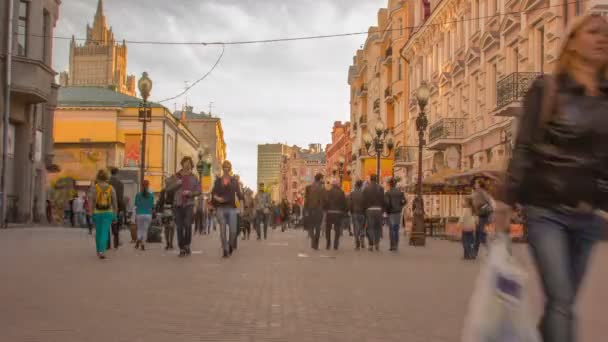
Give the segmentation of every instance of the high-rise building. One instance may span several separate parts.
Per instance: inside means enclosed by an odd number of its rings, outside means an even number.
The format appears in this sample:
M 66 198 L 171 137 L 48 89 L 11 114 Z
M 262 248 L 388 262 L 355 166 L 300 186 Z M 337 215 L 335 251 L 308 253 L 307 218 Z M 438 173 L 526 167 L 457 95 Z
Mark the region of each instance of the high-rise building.
M 8 106 L 10 119 L 7 129 L 8 133 L 7 157 L 5 167 L 5 197 L 7 206 L 6 221 L 14 222 L 44 221 L 45 202 L 47 198 L 46 173 L 55 171 L 56 167 L 53 163 L 53 118 L 57 101 L 58 85 L 54 82 L 55 72 L 52 68 L 53 36 L 54 27 L 58 19 L 61 0 L 29 1 L 10 0 L 0 2 L 0 70 L 3 70 L 3 80 L 0 84 L 0 113 L 4 113 Z M 13 48 L 9 58 L 7 48 L 8 15 L 11 2 L 13 6 L 13 13 L 11 25 Z M 4 80 L 7 60 L 10 60 L 12 72 L 9 83 L 10 93 L 6 98 L 6 88 L 7 84 Z M 0 121 L 0 131 L 4 127 Z
M 107 26 L 106 18 L 103 11 L 103 0 L 99 0 L 92 27 L 87 25 L 85 45 L 78 45 L 73 36 L 70 47 L 69 73 L 62 72 L 60 76 L 60 82 L 62 86 L 89 86 L 109 88 L 117 92 L 132 96 L 136 96 L 135 89 L 136 80 L 134 75 L 127 75 L 127 47 L 125 42 L 116 43 L 112 29 Z
M 293 147 L 279 143 L 274 144 L 266 144 L 258 145 L 257 185 L 263 182 L 268 191 L 269 189 L 273 201 L 279 201 L 280 199 L 281 169 L 283 161 L 283 156 L 288 156 L 293 149 Z

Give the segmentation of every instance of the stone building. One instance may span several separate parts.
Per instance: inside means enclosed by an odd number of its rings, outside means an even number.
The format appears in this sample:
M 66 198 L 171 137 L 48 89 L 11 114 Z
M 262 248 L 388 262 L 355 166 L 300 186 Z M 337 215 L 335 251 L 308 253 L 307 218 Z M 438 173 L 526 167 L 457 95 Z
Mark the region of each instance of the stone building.
M 334 177 L 338 177 L 337 170 L 340 167 L 339 162 L 340 158 L 344 158 L 344 163 L 342 170 L 344 176 L 343 180 L 347 180 L 349 166 L 351 165 L 352 155 L 352 142 L 350 138 L 351 130 L 351 126 L 350 122 L 343 123 L 337 120 L 334 124 L 332 131 L 332 142 L 326 146 L 326 174 Z
M 0 2 L 0 76 L 0 112 L 9 116 L 7 158 L 5 167 L 6 175 L 7 221 L 12 222 L 44 221 L 46 193 L 46 174 L 55 169 L 53 162 L 53 118 L 56 105 L 58 86 L 54 80 L 56 74 L 52 67 L 53 32 L 58 19 L 61 0 L 33 0 L 29 1 L 9 0 Z M 6 82 L 8 51 L 7 29 L 9 5 L 12 1 L 13 7 L 11 69 L 10 82 Z M 0 129 L 4 122 L 0 119 Z M 9 98 L 5 97 L 8 89 Z
M 105 87 L 126 95 L 135 96 L 136 78 L 132 75 L 127 75 L 127 47 L 125 42 L 116 43 L 112 29 L 108 27 L 103 10 L 103 0 L 98 0 L 97 9 L 92 26 L 87 25 L 86 32 L 86 42 L 80 46 L 73 37 L 70 45 L 69 66 L 69 72 L 62 72 L 60 76 L 60 82 L 62 86 L 86 86 Z
M 139 108 L 141 99 L 116 92 L 106 88 L 88 87 L 68 87 L 60 89 L 54 125 L 56 160 L 62 171 L 49 176 L 49 182 L 51 186 L 59 180 L 67 177 L 74 180 L 79 190 L 85 190 L 94 178 L 97 170 L 112 167 L 119 168 L 122 179 L 128 189 L 126 193 L 132 199 L 138 188 L 141 156 L 142 124 L 138 119 Z M 159 192 L 164 184 L 164 180 L 178 170 L 181 158 L 189 156 L 196 160 L 200 143 L 188 127 L 163 106 L 155 103 L 150 103 L 152 110 L 152 121 L 147 124 L 145 177 L 150 181 L 150 189 L 154 192 Z
M 400 151 L 405 145 L 408 121 L 407 116 L 407 105 L 409 101 L 409 93 L 407 86 L 408 75 L 404 60 L 399 57 L 399 52 L 407 41 L 410 34 L 409 27 L 413 21 L 411 13 L 411 8 L 413 1 L 389 0 L 387 8 L 383 8 L 378 11 L 376 25 L 369 28 L 368 35 L 362 48 L 357 51 L 348 73 L 348 83 L 350 87 L 350 113 L 352 149 L 351 155 L 355 156 L 352 163 L 355 178 L 367 178 L 369 174 L 376 172 L 376 159 L 366 154 L 362 136 L 367 132 L 373 133 L 376 121 L 382 121 L 385 127 L 391 130 L 395 138 L 397 156 L 404 154 Z M 397 176 L 404 176 L 404 170 L 397 164 L 393 170 L 394 153 L 382 161 L 381 172 L 383 177 L 391 176 L 394 171 Z
M 258 145 L 257 172 L 257 187 L 260 183 L 264 183 L 266 190 L 270 192 L 272 200 L 276 202 L 281 201 L 281 179 L 282 181 L 281 170 L 284 156 L 289 156 L 295 148 L 281 143 L 277 143 L 275 144 L 262 144 Z
M 203 148 L 212 156 L 212 166 L 213 174 L 217 175 L 221 170 L 221 164 L 227 159 L 226 146 L 224 138 L 224 133 L 221 119 L 205 112 L 195 113 L 192 106 L 184 106 L 183 110 L 174 112 L 174 115 L 187 125 L 190 130 L 198 140 Z
M 291 153 L 283 156 L 283 162 L 281 170 L 282 177 L 281 186 L 281 199 L 285 199 L 290 203 L 296 203 L 303 204 L 305 187 L 314 181 L 314 176 L 319 173 L 326 174 L 326 153 L 320 149 L 318 144 L 311 144 L 308 149 L 303 149 L 296 146 L 291 148 Z
M 406 103 L 407 133 L 406 145 L 418 145 L 415 121 L 419 111 L 415 93 L 423 81 L 429 83 L 431 94 L 426 110 L 429 126 L 425 136 L 427 142 L 423 156 L 423 178 L 441 182 L 464 174 L 505 169 L 513 141 L 515 117 L 519 112 L 521 100 L 532 81 L 543 73 L 551 72 L 558 56 L 562 34 L 570 19 L 587 11 L 607 11 L 608 1 L 586 1 L 564 2 L 549 0 L 502 1 L 476 0 L 413 1 L 413 26 L 415 30 L 401 52 L 407 63 L 407 87 L 411 101 Z M 425 198 L 427 215 L 443 217 L 458 216 L 460 211 L 460 196 L 430 195 Z M 413 184 L 417 178 L 417 153 L 406 166 L 406 183 Z M 429 11 L 425 8 L 425 3 L 430 4 Z

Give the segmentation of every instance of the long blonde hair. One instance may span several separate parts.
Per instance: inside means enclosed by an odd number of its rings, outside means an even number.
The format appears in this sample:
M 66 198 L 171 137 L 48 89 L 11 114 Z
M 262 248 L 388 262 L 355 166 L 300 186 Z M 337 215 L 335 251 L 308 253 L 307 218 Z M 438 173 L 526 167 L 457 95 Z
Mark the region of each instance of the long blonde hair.
M 599 19 L 608 23 L 604 17 L 597 13 L 592 13 L 577 17 L 573 19 L 565 33 L 556 67 L 555 73 L 556 75 L 568 73 L 572 71 L 572 61 L 578 57 L 572 48 L 570 47 L 577 34 L 584 27 L 594 20 Z M 602 75 L 606 76 L 606 65 L 602 69 Z

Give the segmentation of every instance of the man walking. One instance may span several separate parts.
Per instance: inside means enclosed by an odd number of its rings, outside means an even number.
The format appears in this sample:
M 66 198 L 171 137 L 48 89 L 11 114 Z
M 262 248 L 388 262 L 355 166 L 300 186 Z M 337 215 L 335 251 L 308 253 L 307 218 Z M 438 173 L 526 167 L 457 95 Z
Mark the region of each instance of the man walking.
M 323 214 L 325 191 L 323 183 L 323 175 L 319 173 L 320 174 L 315 175 L 315 182 L 307 188 L 305 202 L 305 208 L 308 214 L 308 223 L 310 232 L 312 249 L 319 250 L 319 242 L 321 230 L 321 226 L 323 218 Z
M 325 227 L 326 233 L 326 249 L 331 249 L 331 231 L 333 227 L 335 233 L 334 236 L 334 245 L 333 243 L 334 250 L 338 250 L 339 246 L 339 240 L 341 235 L 343 224 L 343 217 L 345 216 L 346 208 L 346 200 L 345 195 L 339 185 L 339 181 L 333 180 L 331 189 L 327 193 L 327 199 L 324 204 L 324 208 L 326 212 L 326 223 Z
M 84 227 L 86 223 L 85 221 L 86 217 L 84 209 L 84 195 L 82 198 L 77 196 L 78 197 L 75 197 L 72 203 L 72 210 L 74 214 L 74 219 L 76 228 L 77 227 Z
M 262 238 L 261 224 L 265 225 L 264 226 L 263 237 L 265 241 L 267 238 L 268 226 L 270 223 L 270 199 L 269 194 L 265 191 L 264 187 L 265 183 L 260 183 L 258 187 L 258 191 L 255 197 L 254 202 L 255 209 L 256 213 L 255 222 L 255 228 L 257 236 L 257 240 L 261 240 Z
M 383 210 L 385 205 L 384 200 L 384 190 L 378 183 L 378 175 L 372 174 L 370 178 L 370 183 L 363 192 L 364 202 L 364 207 L 366 211 L 368 226 L 369 249 L 371 252 L 375 246 L 376 251 L 379 251 L 380 232 L 382 228 L 382 218 Z
M 213 204 L 217 211 L 220 229 L 220 236 L 224 258 L 230 257 L 236 248 L 237 232 L 237 200 L 243 201 L 243 196 L 238 181 L 235 177 L 231 176 L 232 170 L 232 164 L 227 160 L 222 163 L 222 169 L 223 173 L 221 177 L 216 179 L 212 191 L 212 198 Z M 228 233 L 225 231 L 228 227 Z
M 397 251 L 399 243 L 399 232 L 401 221 L 401 212 L 406 203 L 406 201 L 404 193 L 396 188 L 396 181 L 394 177 L 389 180 L 389 191 L 385 195 L 385 209 L 388 216 L 389 225 L 390 251 Z
M 365 230 L 364 226 L 365 222 L 365 213 L 362 188 L 363 182 L 360 180 L 356 180 L 355 187 L 354 191 L 350 194 L 348 202 L 348 209 L 351 214 L 354 227 L 355 246 L 356 250 L 365 249 Z
M 113 221 L 111 225 L 111 234 L 113 237 L 114 248 L 117 249 L 120 245 L 120 241 L 119 236 L 123 218 L 124 213 L 125 215 L 124 191 L 124 187 L 123 183 L 119 180 L 117 176 L 118 172 L 118 168 L 110 168 L 111 175 L 109 183 L 112 187 L 116 193 L 117 203 L 118 207 L 118 211 L 116 217 Z M 110 249 L 110 242 L 111 238 L 108 241 L 108 249 Z

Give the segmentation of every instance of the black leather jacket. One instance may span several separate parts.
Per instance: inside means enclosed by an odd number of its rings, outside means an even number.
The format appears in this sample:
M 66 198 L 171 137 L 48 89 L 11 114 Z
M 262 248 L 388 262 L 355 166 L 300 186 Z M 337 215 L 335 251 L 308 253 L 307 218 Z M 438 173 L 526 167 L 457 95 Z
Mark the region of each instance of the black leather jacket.
M 346 198 L 344 192 L 337 186 L 333 186 L 330 190 L 326 192 L 326 199 L 324 202 L 324 210 L 329 211 L 338 211 L 343 213 L 347 210 Z
M 379 184 L 371 182 L 364 190 L 363 193 L 364 200 L 363 201 L 363 205 L 366 210 L 370 208 L 379 208 L 383 210 L 385 206 L 384 197 L 384 189 Z
M 540 79 L 534 82 L 525 99 L 513 156 L 509 167 L 502 200 L 511 205 L 516 203 L 543 206 L 565 205 L 575 207 L 584 202 L 603 209 L 607 208 L 608 198 L 608 80 L 600 81 L 601 95 L 596 97 L 586 96 L 583 87 L 566 75 L 556 77 L 558 87 L 553 114 L 545 123 L 541 123 L 541 110 L 543 99 L 544 80 Z

